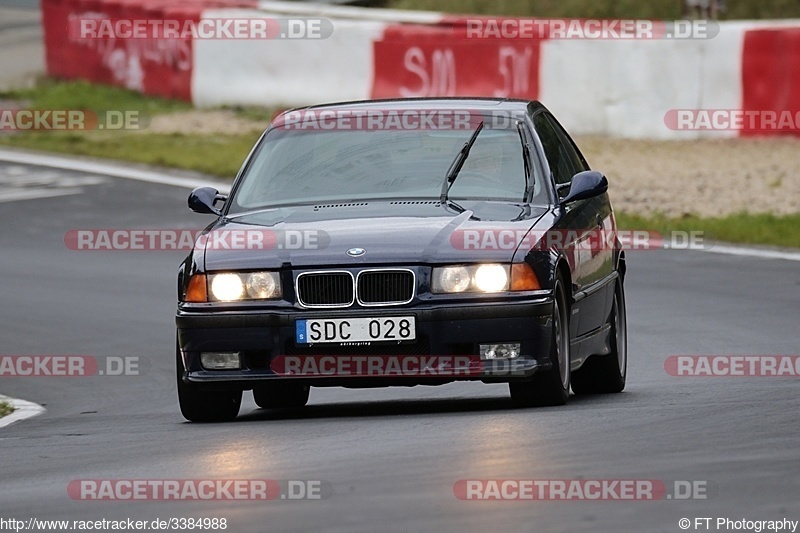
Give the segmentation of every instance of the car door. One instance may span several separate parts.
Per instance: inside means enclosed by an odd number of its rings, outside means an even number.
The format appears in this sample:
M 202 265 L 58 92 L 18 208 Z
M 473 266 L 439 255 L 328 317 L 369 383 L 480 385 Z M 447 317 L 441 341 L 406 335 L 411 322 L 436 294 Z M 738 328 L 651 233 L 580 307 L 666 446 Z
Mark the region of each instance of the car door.
M 554 228 L 563 244 L 564 254 L 572 269 L 572 294 L 576 301 L 571 310 L 570 329 L 573 338 L 589 332 L 601 326 L 605 320 L 606 294 L 601 283 L 607 274 L 606 269 L 610 265 L 611 251 L 592 245 L 596 240 L 597 232 L 604 226 L 603 199 L 594 198 L 574 202 L 558 208 L 560 215 Z M 559 201 L 567 195 L 572 178 L 577 173 L 589 169 L 583 157 L 577 150 L 567 134 L 550 113 L 542 110 L 532 118 L 543 148 Z
M 581 307 L 579 334 L 584 334 L 602 326 L 606 322 L 610 309 L 613 286 L 611 277 L 614 269 L 613 260 L 613 247 L 603 239 L 612 233 L 611 207 L 608 195 L 604 194 L 599 196 L 575 202 L 571 208 L 582 211 L 576 219 L 581 221 L 582 228 L 589 230 L 577 245 L 579 258 L 581 290 L 585 297 L 585 301 Z M 557 133 L 564 152 L 571 162 L 575 173 L 591 169 L 573 141 L 565 130 L 550 113 L 544 114 Z

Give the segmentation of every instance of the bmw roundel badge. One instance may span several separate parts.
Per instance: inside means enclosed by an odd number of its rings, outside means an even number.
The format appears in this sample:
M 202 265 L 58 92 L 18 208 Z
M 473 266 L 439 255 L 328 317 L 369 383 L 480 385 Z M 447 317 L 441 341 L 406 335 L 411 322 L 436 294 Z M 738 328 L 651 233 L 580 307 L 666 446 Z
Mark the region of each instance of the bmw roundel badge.
M 347 250 L 346 254 L 349 256 L 354 257 L 359 257 L 365 254 L 366 250 L 364 248 L 356 247 L 348 250 Z

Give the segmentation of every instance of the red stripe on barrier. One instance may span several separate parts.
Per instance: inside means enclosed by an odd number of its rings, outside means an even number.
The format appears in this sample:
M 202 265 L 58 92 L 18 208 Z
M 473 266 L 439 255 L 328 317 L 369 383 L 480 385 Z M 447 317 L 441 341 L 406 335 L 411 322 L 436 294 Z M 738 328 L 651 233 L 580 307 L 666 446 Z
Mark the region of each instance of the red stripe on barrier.
M 78 39 L 68 33 L 69 19 L 98 18 L 140 20 L 158 20 L 199 21 L 204 10 L 216 8 L 252 8 L 257 6 L 257 0 L 184 0 L 167 4 L 159 0 L 42 0 L 42 9 L 47 70 L 50 75 L 65 78 L 77 78 L 129 88 L 148 94 L 191 101 L 192 93 L 193 43 L 190 37 L 182 39 Z
M 773 28 L 747 31 L 744 38 L 742 73 L 743 111 L 762 114 L 775 112 L 778 116 L 778 120 L 774 128 L 766 128 L 759 122 L 753 127 L 746 122 L 740 135 L 798 135 L 796 124 L 781 124 L 780 117 L 796 117 L 800 109 L 800 28 Z
M 457 19 L 450 19 L 436 26 L 392 25 L 386 28 L 381 39 L 373 43 L 374 60 L 374 75 L 371 94 L 373 98 L 443 96 L 479 96 L 536 99 L 539 93 L 539 61 L 541 39 L 468 39 L 464 25 Z

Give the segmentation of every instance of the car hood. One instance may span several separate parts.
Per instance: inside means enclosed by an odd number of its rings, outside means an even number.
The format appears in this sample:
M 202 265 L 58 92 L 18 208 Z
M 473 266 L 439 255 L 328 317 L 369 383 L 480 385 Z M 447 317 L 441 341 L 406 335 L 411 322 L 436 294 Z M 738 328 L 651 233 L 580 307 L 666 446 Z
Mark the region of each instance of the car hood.
M 510 230 L 518 236 L 529 230 L 546 211 L 545 207 L 496 202 L 461 202 L 466 212 L 460 213 L 442 207 L 436 202 L 395 201 L 391 202 L 369 202 L 271 209 L 221 220 L 210 226 L 205 245 L 205 270 L 212 271 L 235 269 L 273 269 L 287 266 L 300 267 L 377 265 L 384 264 L 444 263 L 464 261 L 510 261 L 516 247 L 505 238 L 503 245 L 492 246 L 492 237 L 504 231 L 507 238 Z M 476 229 L 480 236 L 490 232 L 488 247 L 475 245 Z M 240 234 L 251 232 L 263 235 L 249 244 Z M 347 252 L 354 249 L 363 255 L 351 256 Z M 472 240 L 464 244 L 464 235 L 470 233 Z

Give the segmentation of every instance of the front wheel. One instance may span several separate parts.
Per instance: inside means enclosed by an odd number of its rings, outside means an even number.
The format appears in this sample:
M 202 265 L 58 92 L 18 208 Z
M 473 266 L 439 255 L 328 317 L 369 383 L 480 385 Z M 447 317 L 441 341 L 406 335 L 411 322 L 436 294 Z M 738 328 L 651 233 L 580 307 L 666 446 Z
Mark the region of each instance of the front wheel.
M 573 374 L 572 389 L 577 394 L 596 394 L 620 392 L 625 389 L 627 369 L 627 325 L 624 290 L 622 281 L 618 280 L 615 290 L 610 320 L 611 330 L 610 338 L 611 350 L 608 355 L 594 355 L 588 358 L 581 368 Z
M 221 422 L 235 419 L 240 409 L 242 395 L 242 391 L 200 391 L 195 384 L 183 382 L 183 363 L 179 348 L 176 347 L 176 369 L 178 396 L 181 413 L 188 420 L 194 422 Z
M 569 396 L 571 375 L 570 368 L 571 361 L 569 335 L 568 310 L 562 282 L 559 277 L 554 287 L 554 298 L 552 335 L 550 355 L 552 366 L 550 371 L 535 374 L 531 381 L 521 382 L 509 382 L 509 388 L 512 401 L 519 407 L 531 407 L 564 405 L 567 401 Z

